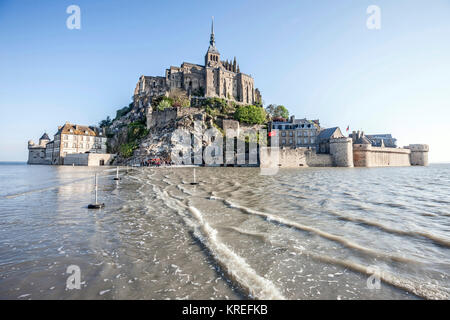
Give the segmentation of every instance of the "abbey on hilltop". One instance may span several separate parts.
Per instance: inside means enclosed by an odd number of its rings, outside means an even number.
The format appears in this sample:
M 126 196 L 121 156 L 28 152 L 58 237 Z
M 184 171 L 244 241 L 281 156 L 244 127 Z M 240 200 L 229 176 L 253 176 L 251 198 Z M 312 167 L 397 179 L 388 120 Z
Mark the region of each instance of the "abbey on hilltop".
M 262 102 L 260 91 L 254 87 L 254 79 L 249 75 L 242 73 L 235 57 L 232 62 L 227 60 L 223 61 L 215 44 L 214 21 L 212 21 L 210 40 L 210 44 L 205 56 L 205 64 L 201 65 L 184 62 L 180 67 L 172 66 L 166 70 L 165 76 L 141 76 L 136 86 L 134 93 L 134 106 L 140 108 L 148 106 L 152 97 L 167 95 L 172 91 L 177 90 L 181 90 L 189 96 L 197 96 L 211 98 L 215 97 L 225 99 L 240 104 L 257 104 Z

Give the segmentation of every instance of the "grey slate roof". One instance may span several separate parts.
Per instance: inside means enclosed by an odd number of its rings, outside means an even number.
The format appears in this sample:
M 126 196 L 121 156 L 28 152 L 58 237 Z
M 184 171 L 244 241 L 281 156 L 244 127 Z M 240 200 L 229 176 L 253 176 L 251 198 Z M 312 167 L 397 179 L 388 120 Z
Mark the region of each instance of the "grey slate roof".
M 365 136 L 360 136 L 362 137 L 358 138 L 354 141 L 354 144 L 367 144 L 372 145 L 372 142 Z
M 40 139 L 41 140 L 50 140 L 50 139 L 47 133 L 44 133 Z
M 336 130 L 340 129 L 338 127 L 334 127 L 332 128 L 328 128 L 321 131 L 317 137 L 319 140 L 323 140 L 330 139 L 336 131 Z

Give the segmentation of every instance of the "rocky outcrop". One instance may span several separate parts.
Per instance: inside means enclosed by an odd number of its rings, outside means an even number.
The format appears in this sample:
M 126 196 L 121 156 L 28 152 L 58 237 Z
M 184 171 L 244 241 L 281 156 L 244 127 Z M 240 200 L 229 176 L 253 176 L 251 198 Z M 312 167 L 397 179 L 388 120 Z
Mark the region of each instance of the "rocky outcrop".
M 146 126 L 149 133 L 138 142 L 138 146 L 134 151 L 131 157 L 125 158 L 119 154 L 114 161 L 114 165 L 128 165 L 139 164 L 143 161 L 153 158 L 158 158 L 170 162 L 173 145 L 172 142 L 172 135 L 176 129 L 183 129 L 194 132 L 194 121 L 200 122 L 200 128 L 195 129 L 205 130 L 214 126 L 213 118 L 200 108 L 182 108 L 172 108 L 161 111 L 156 111 L 148 110 L 146 117 Z M 114 131 L 114 135 L 110 140 L 110 147 L 115 151 L 119 151 L 121 145 L 127 143 L 128 127 L 135 119 L 130 117 L 124 117 L 124 118 L 114 122 L 111 127 Z M 144 121 L 141 117 L 140 121 Z

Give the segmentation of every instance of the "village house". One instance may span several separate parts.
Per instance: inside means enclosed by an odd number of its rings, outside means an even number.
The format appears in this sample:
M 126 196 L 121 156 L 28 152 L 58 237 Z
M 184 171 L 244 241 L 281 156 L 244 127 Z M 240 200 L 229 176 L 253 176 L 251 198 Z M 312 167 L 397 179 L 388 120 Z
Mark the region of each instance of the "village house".
M 46 133 L 40 138 L 38 146 L 32 140 L 28 142 L 29 155 L 28 160 L 28 164 L 79 165 L 105 165 L 110 161 L 111 155 L 107 154 L 106 146 L 107 138 L 102 130 L 95 127 L 72 124 L 66 122 L 63 126 L 59 126 L 52 142 Z

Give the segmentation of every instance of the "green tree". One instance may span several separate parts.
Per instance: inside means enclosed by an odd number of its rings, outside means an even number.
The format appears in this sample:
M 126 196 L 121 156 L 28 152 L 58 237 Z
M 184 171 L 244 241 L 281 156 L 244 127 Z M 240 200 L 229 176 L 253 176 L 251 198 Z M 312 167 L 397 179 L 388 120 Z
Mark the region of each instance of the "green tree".
M 269 114 L 270 118 L 281 118 L 288 119 L 289 117 L 289 112 L 286 107 L 285 107 L 282 105 L 277 105 L 271 104 L 266 107 L 266 112 Z
M 289 111 L 282 105 L 278 105 L 275 109 L 275 117 L 281 117 L 287 119 L 289 118 Z
M 169 100 L 168 99 L 164 99 L 157 105 L 157 109 L 160 111 L 164 110 L 164 109 L 172 107 L 172 106 Z
M 143 138 L 148 135 L 149 132 L 144 123 L 140 121 L 130 123 L 128 126 L 127 137 L 126 143 L 120 145 L 119 150 L 120 154 L 125 158 L 128 158 L 132 156 L 135 149 L 139 148 L 139 141 Z
M 272 104 L 269 104 L 265 109 L 266 112 L 271 118 L 274 117 L 274 116 L 276 105 Z
M 252 105 L 248 105 L 246 106 L 239 106 L 235 112 L 234 114 L 234 118 L 240 122 L 251 124 L 262 124 L 266 122 L 266 113 L 264 109 L 263 108 Z
M 124 116 L 130 112 L 132 108 L 132 105 L 128 105 L 130 106 L 126 106 L 116 111 L 116 115 L 115 119 L 118 119 Z
M 99 127 L 101 128 L 108 127 L 112 124 L 112 121 L 108 115 L 106 119 L 107 120 L 103 120 L 99 123 Z
M 162 95 L 155 98 L 152 98 L 151 104 L 153 108 L 158 108 L 159 104 L 163 101 L 164 101 L 168 102 L 170 106 L 169 107 L 173 106 L 174 102 L 174 100 L 172 98 L 168 97 L 164 96 L 166 95 Z

